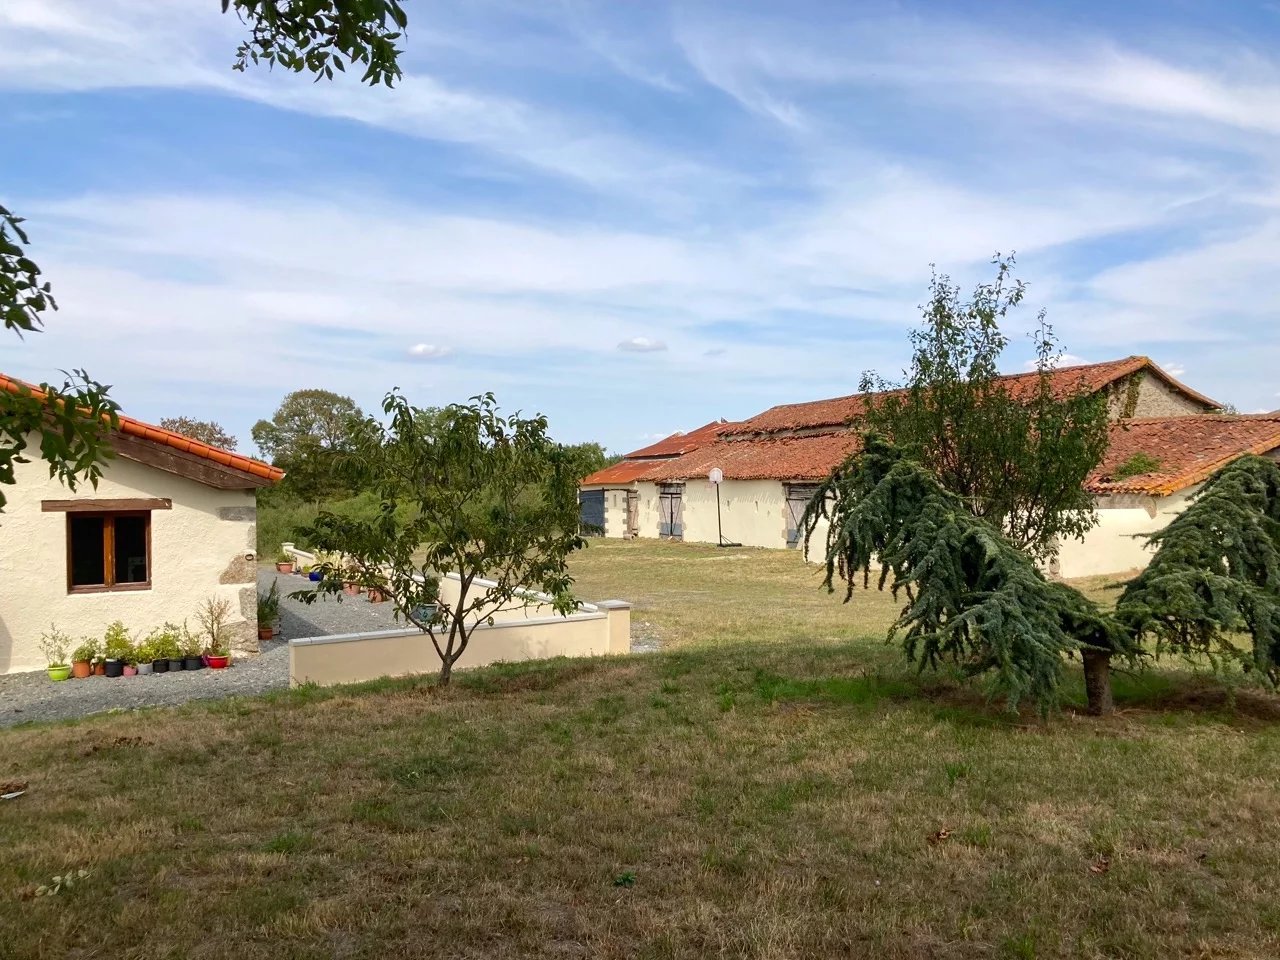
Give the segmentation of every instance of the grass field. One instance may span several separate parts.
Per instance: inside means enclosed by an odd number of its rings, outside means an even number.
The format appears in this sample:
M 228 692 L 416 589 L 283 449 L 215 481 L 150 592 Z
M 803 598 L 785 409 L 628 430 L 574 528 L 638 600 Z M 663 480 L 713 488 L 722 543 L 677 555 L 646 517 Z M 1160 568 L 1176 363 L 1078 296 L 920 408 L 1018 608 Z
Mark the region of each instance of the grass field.
M 424 681 L 387 681 L 340 691 L 299 690 L 275 696 L 0 732 L 0 780 L 29 781 L 28 794 L 0 805 L 0 957 L 208 958 L 391 957 L 892 957 L 1261 957 L 1280 957 L 1279 738 L 1275 699 L 1183 670 L 1118 678 L 1119 715 L 1101 722 L 1067 711 L 1047 722 L 1003 714 L 949 676 L 916 678 L 880 640 L 894 607 L 877 594 L 845 606 L 819 592 L 793 554 L 613 543 L 595 544 L 576 562 L 584 597 L 627 596 L 667 650 L 643 657 L 534 663 L 460 674 L 448 691 Z M 32 896 L 38 884 L 80 867 L 90 875 L 57 896 Z

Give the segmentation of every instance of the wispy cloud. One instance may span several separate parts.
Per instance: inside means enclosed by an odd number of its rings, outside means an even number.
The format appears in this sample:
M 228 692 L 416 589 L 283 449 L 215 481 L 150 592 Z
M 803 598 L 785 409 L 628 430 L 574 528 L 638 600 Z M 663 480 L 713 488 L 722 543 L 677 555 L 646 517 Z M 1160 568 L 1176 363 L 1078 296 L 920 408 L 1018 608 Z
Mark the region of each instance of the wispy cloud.
M 442 359 L 451 355 L 453 351 L 450 347 L 440 345 L 424 343 L 417 343 L 409 348 L 408 353 L 412 358 L 424 360 L 435 360 Z
M 619 342 L 618 349 L 623 352 L 644 353 L 661 352 L 667 350 L 667 346 L 663 341 L 638 335 Z

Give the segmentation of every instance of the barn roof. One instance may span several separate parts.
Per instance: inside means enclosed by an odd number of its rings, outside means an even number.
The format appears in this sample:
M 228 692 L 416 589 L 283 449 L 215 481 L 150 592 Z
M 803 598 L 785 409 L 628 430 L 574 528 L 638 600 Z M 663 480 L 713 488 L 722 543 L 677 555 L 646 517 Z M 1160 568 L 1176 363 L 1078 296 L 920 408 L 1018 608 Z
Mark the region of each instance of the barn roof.
M 1154 496 L 1166 496 L 1201 482 L 1232 461 L 1246 454 L 1265 454 L 1280 449 L 1280 412 L 1260 415 L 1210 415 L 1135 419 L 1119 422 L 1112 426 L 1110 446 L 1103 461 L 1086 482 L 1086 488 L 1096 494 L 1133 493 Z M 1122 478 L 1113 475 L 1137 454 L 1142 454 L 1159 462 L 1159 468 L 1148 473 Z
M 869 394 L 859 393 L 837 398 L 775 406 L 724 431 L 726 436 L 767 434 L 801 430 L 842 428 L 866 411 Z M 1050 374 L 1053 389 L 1063 396 L 1082 391 L 1097 392 L 1138 371 L 1145 370 L 1208 410 L 1218 409 L 1220 404 L 1182 384 L 1145 356 L 1131 356 L 1120 360 L 1058 368 Z M 1039 373 L 1006 374 L 1000 378 L 1014 396 L 1030 395 L 1037 389 Z

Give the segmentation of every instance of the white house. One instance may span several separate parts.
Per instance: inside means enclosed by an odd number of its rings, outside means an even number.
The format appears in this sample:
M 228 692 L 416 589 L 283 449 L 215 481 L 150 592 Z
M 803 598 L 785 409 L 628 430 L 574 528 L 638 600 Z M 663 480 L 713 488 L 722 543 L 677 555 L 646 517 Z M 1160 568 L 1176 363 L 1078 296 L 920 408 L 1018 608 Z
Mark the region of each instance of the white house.
M 265 463 L 123 416 L 111 437 L 113 453 L 97 486 L 79 484 L 74 492 L 49 477 L 47 465 L 37 458 L 16 466 L 16 483 L 5 490 L 8 502 L 0 518 L 0 674 L 41 669 L 46 665 L 39 649 L 40 636 L 53 624 L 76 640 L 85 635 L 101 638 L 107 624 L 117 619 L 140 635 L 168 621 L 179 622 L 192 616 L 200 602 L 214 596 L 232 601 L 234 646 L 252 649 L 256 641 L 256 489 L 281 480 L 284 472 Z M 16 392 L 27 386 L 0 374 L 0 389 Z

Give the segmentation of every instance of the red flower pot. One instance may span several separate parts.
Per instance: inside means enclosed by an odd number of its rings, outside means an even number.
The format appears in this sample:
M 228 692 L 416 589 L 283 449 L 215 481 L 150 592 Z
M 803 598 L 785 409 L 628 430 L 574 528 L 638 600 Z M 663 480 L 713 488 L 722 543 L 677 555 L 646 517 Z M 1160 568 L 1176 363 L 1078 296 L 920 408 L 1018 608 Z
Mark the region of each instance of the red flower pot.
M 93 671 L 93 666 L 91 662 L 87 661 L 75 661 L 72 665 L 72 676 L 78 679 L 90 677 Z
M 290 574 L 293 572 L 294 566 L 292 562 L 285 563 L 283 562 L 278 562 L 275 567 L 279 573 Z
M 212 669 L 224 669 L 229 665 L 230 655 L 221 656 L 207 655 L 207 666 Z
M 96 661 L 93 665 L 93 676 L 105 676 L 106 672 L 106 666 L 104 661 Z
M 273 635 L 273 628 L 269 626 L 263 627 L 258 627 L 258 639 L 261 641 L 270 640 Z

